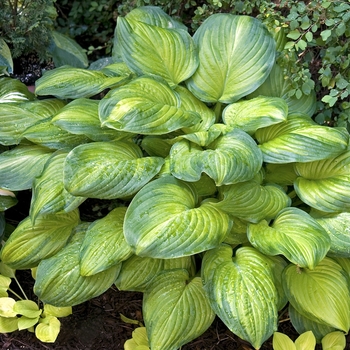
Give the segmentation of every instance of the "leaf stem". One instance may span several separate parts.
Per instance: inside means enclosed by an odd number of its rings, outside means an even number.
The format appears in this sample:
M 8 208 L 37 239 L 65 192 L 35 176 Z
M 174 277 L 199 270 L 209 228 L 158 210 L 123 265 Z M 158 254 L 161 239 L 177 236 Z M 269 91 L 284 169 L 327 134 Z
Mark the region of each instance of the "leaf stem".
M 29 300 L 23 289 L 20 284 L 16 277 L 15 276 L 13 277 L 22 293 L 26 300 Z M 14 294 L 16 295 L 15 292 Z M 21 297 L 20 299 L 22 299 Z

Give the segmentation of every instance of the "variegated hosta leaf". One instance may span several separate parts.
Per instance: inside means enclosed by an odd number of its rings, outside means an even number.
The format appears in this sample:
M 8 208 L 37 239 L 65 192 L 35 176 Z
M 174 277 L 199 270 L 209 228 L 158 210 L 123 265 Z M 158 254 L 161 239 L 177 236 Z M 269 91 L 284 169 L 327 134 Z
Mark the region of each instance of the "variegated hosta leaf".
M 153 134 L 155 135 L 164 134 L 199 123 L 201 119 L 200 115 L 194 111 L 187 111 L 181 107 L 180 96 L 168 86 L 165 81 L 148 77 L 141 77 L 120 88 L 110 91 L 101 101 L 99 105 L 99 114 L 102 125 L 118 130 L 142 134 Z
M 35 177 L 40 175 L 47 160 L 48 160 L 52 153 L 49 149 L 36 145 L 30 145 L 26 146 L 18 146 L 0 154 L 0 188 L 16 191 L 25 190 L 31 188 Z
M 330 258 L 326 257 L 312 270 L 305 268 L 301 269 L 292 264 L 286 267 L 283 273 L 283 284 L 285 292 L 291 305 L 303 316 L 308 318 L 313 321 L 347 332 L 350 327 L 350 292 L 348 286 L 348 277 L 343 270 L 340 265 Z
M 210 201 L 203 202 L 199 207 L 197 195 L 191 185 L 170 176 L 165 176 L 151 182 L 142 188 L 135 196 L 129 206 L 125 217 L 124 228 L 125 239 L 137 255 L 158 258 L 165 258 L 186 256 L 195 254 L 215 247 L 223 241 L 231 226 L 231 221 L 228 215 L 215 208 Z
M 239 101 L 231 104 L 226 107 L 223 112 L 223 120 L 225 124 L 234 127 L 238 127 L 252 135 L 257 129 L 279 123 L 284 121 L 287 119 L 288 111 L 288 106 L 283 98 L 260 96 L 250 100 Z
M 319 343 L 325 335 L 336 330 L 336 328 L 323 324 L 319 323 L 308 318 L 302 315 L 289 303 L 288 312 L 289 316 L 292 324 L 296 331 L 301 334 L 307 331 L 311 330 L 315 336 L 315 337 Z
M 44 146 L 51 149 L 72 148 L 83 143 L 90 142 L 90 139 L 84 135 L 75 135 L 68 132 L 60 128 L 52 123 L 52 118 L 50 117 L 35 124 L 30 127 L 24 131 L 23 136 L 30 141 L 39 145 Z
M 273 183 L 277 184 L 281 186 L 292 186 L 297 176 L 297 175 L 294 168 L 294 163 L 279 164 L 275 164 L 267 163 L 264 168 L 265 171 L 264 180 L 267 183 Z
M 237 16 L 230 14 L 214 14 L 204 21 L 193 37 L 198 48 L 200 65 L 192 77 L 187 82 L 187 87 L 196 97 L 205 102 L 214 102 L 232 103 L 247 95 L 259 87 L 267 77 L 273 65 L 275 56 L 275 42 L 272 36 L 261 22 L 252 17 L 246 16 Z
M 199 146 L 204 147 L 208 146 L 209 145 L 215 141 L 222 133 L 222 131 L 215 128 L 216 124 L 215 125 L 215 126 L 204 131 L 200 131 L 179 136 L 174 139 L 173 144 L 180 140 L 185 139 Z
M 280 210 L 290 205 L 291 201 L 287 194 L 278 185 L 262 185 L 258 181 L 253 180 L 221 187 L 220 189 L 220 201 L 212 205 L 229 214 L 240 219 L 255 223 L 264 219 L 268 220 L 274 218 Z
M 129 138 L 130 134 L 120 132 L 107 128 L 102 128 L 98 113 L 98 109 L 99 101 L 84 98 L 80 98 L 72 101 L 58 112 L 52 120 L 53 124 L 72 134 L 83 135 L 94 141 L 108 141 L 116 139 Z
M 107 269 L 125 260 L 132 255 L 131 247 L 126 243 L 123 232 L 123 225 L 126 207 L 117 207 L 108 214 L 104 218 L 94 221 L 88 228 L 80 249 L 80 273 L 84 276 L 90 276 Z
M 269 255 L 277 255 L 282 254 L 291 262 L 301 267 L 306 267 L 313 270 L 317 265 L 326 255 L 330 247 L 330 237 L 320 224 L 308 214 L 299 208 L 291 207 L 280 211 L 271 226 L 264 220 L 256 224 L 249 224 L 247 233 L 250 243 L 264 254 Z
M 33 100 L 35 97 L 35 95 L 29 91 L 27 86 L 23 83 L 20 80 L 6 77 L 0 77 L 0 104 L 5 103 L 17 103 L 29 100 Z
M 14 193 L 10 191 L 6 190 L 0 188 L 0 214 L 1 212 L 0 216 L 0 239 L 1 237 L 5 227 L 5 220 L 3 216 L 2 215 L 4 211 L 12 207 L 18 203 L 18 201 Z
M 198 181 L 203 172 L 213 179 L 218 186 L 246 181 L 252 179 L 260 169 L 262 165 L 262 155 L 254 140 L 246 133 L 239 129 L 235 129 L 216 139 L 204 149 L 197 145 L 185 139 L 174 144 L 170 152 L 170 165 L 172 174 L 176 177 L 182 180 L 191 182 Z
M 223 244 L 217 248 L 206 252 L 203 259 L 202 268 L 202 275 L 204 287 L 208 295 L 211 306 L 215 312 L 230 330 L 239 337 L 249 342 L 255 349 L 259 349 L 262 343 L 268 339 L 277 329 L 277 319 L 278 321 L 277 304 L 278 297 L 274 282 L 274 278 L 271 269 L 271 263 L 269 259 L 252 247 L 242 247 L 237 250 L 235 256 L 232 257 L 233 250 L 229 245 Z
M 187 31 L 181 29 L 171 28 L 164 28 L 142 22 L 134 19 L 130 17 L 118 17 L 116 30 L 123 60 L 129 67 L 133 71 L 139 75 L 156 75 L 161 77 L 167 81 L 170 86 L 177 85 L 191 76 L 197 68 L 198 64 L 198 56 L 194 42 L 192 38 Z
M 297 194 L 302 201 L 314 208 L 326 212 L 337 212 L 350 211 L 350 151 L 347 151 L 334 158 L 307 163 L 300 163 L 296 164 L 295 169 L 298 176 L 294 183 L 294 187 Z
M 169 154 L 171 147 L 173 143 L 172 140 L 166 137 L 149 135 L 144 137 L 143 138 L 141 142 L 141 148 L 146 151 L 148 155 L 152 156 L 156 156 L 166 158 Z
M 263 129 L 259 129 L 255 135 L 258 140 L 262 136 L 266 140 L 259 145 L 263 153 L 264 161 L 268 163 L 308 162 L 330 158 L 338 155 L 346 150 L 349 140 L 349 132 L 344 128 L 332 128 L 319 125 L 312 125 L 291 130 L 293 128 L 288 128 L 288 119 L 287 122 L 274 125 Z M 266 138 L 267 134 L 271 133 L 271 129 L 275 135 L 274 137 Z
M 29 101 L 25 103 L 21 104 L 21 106 L 27 110 L 40 116 L 41 121 L 42 120 L 50 117 L 57 113 L 60 109 L 64 107 L 66 103 L 64 101 L 54 98 L 46 98 L 48 99 Z
M 77 209 L 68 213 L 60 214 L 39 215 L 33 225 L 29 216 L 22 221 L 12 233 L 6 242 L 1 252 L 1 259 L 3 263 L 14 269 L 29 269 L 37 266 L 41 260 L 45 259 L 57 253 L 66 243 L 71 234 L 72 230 L 79 222 L 79 212 Z
M 263 96 L 280 97 L 286 101 L 288 106 L 289 114 L 300 113 L 306 114 L 311 117 L 312 117 L 316 109 L 316 95 L 314 91 L 311 91 L 309 95 L 302 94 L 301 98 L 297 99 L 295 95 L 291 96 L 290 95 L 291 90 L 295 88 L 292 86 L 293 80 L 291 79 L 285 79 L 285 75 L 281 67 L 275 64 L 272 69 L 269 75 L 262 85 L 249 95 L 248 98 L 254 98 L 263 95 Z
M 121 198 L 129 196 L 135 193 L 154 177 L 159 171 L 164 163 L 164 159 L 159 157 L 143 157 L 141 149 L 135 144 L 131 142 L 116 141 L 112 143 L 106 142 L 96 142 L 79 146 L 73 149 L 68 155 L 66 159 L 64 173 L 64 183 L 67 190 L 73 195 L 93 198 L 110 199 Z
M 188 256 L 179 258 L 163 259 L 157 259 L 146 257 L 141 257 L 133 254 L 130 258 L 122 262 L 122 267 L 115 284 L 119 290 L 126 291 L 134 291 L 145 292 L 154 277 L 160 272 L 165 270 L 180 269 L 185 269 L 190 272 L 190 276 L 195 276 L 195 262 L 193 256 Z
M 350 258 L 350 212 L 344 212 L 342 213 L 334 214 L 321 217 L 315 217 L 316 221 L 324 228 L 329 235 L 331 240 L 331 244 L 330 249 L 327 255 L 333 257 L 337 257 Z
M 181 100 L 181 105 L 182 109 L 189 111 L 194 111 L 200 114 L 201 120 L 200 122 L 192 126 L 183 128 L 182 129 L 186 134 L 195 133 L 195 132 L 208 130 L 216 121 L 215 112 L 211 109 L 207 107 L 207 105 L 198 99 L 186 88 L 182 86 L 178 86 L 174 89 L 178 94 Z
M 116 279 L 120 270 L 121 264 L 115 265 L 104 271 L 98 273 L 92 276 L 82 276 L 80 273 L 80 248 L 85 235 L 86 230 L 89 224 L 84 223 L 76 227 L 75 231 L 71 239 L 67 245 L 57 253 L 49 258 L 41 261 L 37 268 L 36 279 L 34 287 L 34 292 L 41 301 L 58 307 L 73 306 L 84 302 L 100 295 L 110 288 Z
M 203 288 L 202 282 L 200 277 L 191 278 L 186 270 L 180 269 L 165 271 L 160 273 L 154 278 L 144 294 L 143 305 L 143 313 L 151 350 L 162 350 L 166 349 L 173 350 L 179 349 L 183 345 L 198 337 L 207 330 L 215 318 L 215 314 L 211 308 L 207 297 Z
M 81 203 L 85 201 L 86 197 L 77 197 L 72 195 L 64 189 L 63 176 L 64 162 L 68 152 L 62 150 L 54 153 L 50 159 L 46 163 L 43 171 L 39 177 L 35 178 L 33 186 L 33 191 L 30 209 L 30 216 L 33 224 L 39 214 L 51 214 L 63 212 L 69 212 L 77 208 Z
M 48 95 L 52 95 L 59 98 L 66 99 L 74 99 L 93 96 L 101 92 L 105 89 L 122 85 L 128 81 L 129 77 L 122 76 L 120 77 L 107 77 L 102 72 L 80 68 L 76 68 L 68 66 L 64 66 L 48 71 L 40 78 L 36 82 L 36 87 L 35 91 L 38 96 Z

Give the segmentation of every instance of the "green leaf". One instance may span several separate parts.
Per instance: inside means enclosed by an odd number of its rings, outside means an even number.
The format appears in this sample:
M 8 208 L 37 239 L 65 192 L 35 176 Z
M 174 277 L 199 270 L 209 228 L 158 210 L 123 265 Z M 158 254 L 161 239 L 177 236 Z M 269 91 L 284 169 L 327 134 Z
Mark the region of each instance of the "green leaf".
M 34 99 L 35 95 L 28 90 L 27 86 L 20 81 L 16 79 L 4 77 L 0 77 L 0 103 L 5 103 L 10 102 L 17 103 Z
M 77 42 L 66 35 L 54 30 L 50 30 L 51 37 L 51 41 L 48 50 L 52 57 L 56 68 L 65 65 L 69 65 L 75 67 L 82 68 L 86 68 L 88 65 L 88 59 L 83 49 Z
M 187 79 L 193 74 L 198 65 L 198 58 L 195 45 L 191 36 L 185 31 L 181 29 L 171 28 L 163 28 L 133 19 L 129 16 L 124 18 L 119 16 L 117 22 L 116 33 L 118 37 L 118 42 L 120 46 L 123 59 L 130 69 L 139 75 L 156 75 L 161 77 L 167 81 L 171 87 Z
M 300 335 L 295 341 L 295 343 L 297 350 L 307 350 L 314 349 L 316 345 L 316 339 L 312 332 L 313 331 L 307 331 Z
M 225 185 L 249 180 L 253 178 L 260 169 L 262 164 L 262 158 L 261 153 L 253 139 L 245 132 L 237 128 L 217 138 L 204 149 L 189 141 L 183 140 L 176 143 L 172 146 L 170 153 L 170 171 L 176 177 L 182 180 L 191 182 L 198 181 L 203 173 L 205 173 L 214 180 L 217 186 Z
M 287 102 L 289 114 L 301 113 L 308 115 L 312 117 L 316 109 L 316 95 L 313 89 L 309 95 L 304 94 L 298 99 L 293 95 L 288 94 L 294 89 L 291 79 L 285 79 L 285 75 L 281 67 L 275 64 L 272 69 L 269 76 L 264 82 L 264 83 L 248 96 L 248 98 L 253 98 L 257 97 L 261 95 L 265 96 L 278 97 L 283 98 Z M 288 75 L 293 73 L 287 72 Z
M 315 218 L 318 223 L 324 228 L 329 235 L 331 240 L 331 244 L 330 249 L 327 255 L 331 257 L 339 257 L 350 258 L 350 213 L 345 212 L 343 213 L 333 214 Z
M 57 317 L 64 317 L 68 316 L 72 314 L 72 308 L 71 306 L 63 307 L 57 307 L 49 304 L 45 304 L 44 307 L 44 313 L 46 316 L 49 315 Z
M 42 311 L 34 301 L 30 300 L 19 300 L 14 304 L 13 311 L 28 318 L 36 318 L 40 316 L 42 312 Z
M 299 198 L 304 202 L 314 208 L 325 212 L 332 213 L 341 212 L 350 210 L 350 151 L 347 151 L 334 158 L 306 163 L 297 163 L 295 169 L 298 176 L 294 183 L 295 190 Z
M 18 330 L 18 318 L 16 317 L 1 317 L 0 315 L 0 333 L 9 333 Z
M 273 349 L 276 350 L 297 350 L 296 346 L 292 340 L 290 339 L 288 335 L 278 332 L 274 332 L 273 337 Z
M 132 333 L 132 339 L 128 339 L 124 344 L 124 350 L 149 350 L 149 343 L 147 335 L 147 332 L 145 327 L 137 327 Z
M 107 77 L 102 72 L 98 71 L 72 67 L 68 66 L 64 66 L 45 72 L 43 76 L 36 81 L 36 87 L 35 91 L 38 96 L 51 95 L 64 99 L 70 99 L 85 98 L 93 96 L 101 92 L 107 88 L 119 86 L 123 84 L 129 80 L 129 77 Z
M 247 233 L 250 243 L 256 248 L 266 255 L 276 255 L 283 254 L 288 260 L 301 267 L 306 267 L 313 270 L 326 255 L 330 247 L 330 239 L 328 234 L 318 222 L 305 212 L 298 208 L 291 207 L 283 209 L 279 212 L 272 225 L 270 227 L 265 219 L 257 224 L 249 224 Z
M 293 39 L 293 40 L 297 40 L 300 36 L 301 35 L 298 29 L 290 31 L 287 35 L 287 37 Z
M 192 255 L 215 247 L 223 241 L 232 226 L 229 216 L 214 207 L 210 201 L 203 202 L 198 207 L 198 199 L 193 187 L 188 184 L 170 176 L 165 176 L 149 183 L 138 192 L 131 202 L 126 213 L 124 227 L 124 234 L 127 242 L 137 255 L 158 258 L 170 258 Z
M 8 68 L 7 69 L 8 73 L 13 73 L 13 62 L 11 52 L 7 44 L 4 39 L 0 38 L 0 66 L 4 66 Z
M 212 204 L 219 209 L 232 215 L 237 218 L 251 222 L 258 222 L 264 219 L 268 220 L 274 218 L 280 210 L 290 205 L 291 201 L 290 199 L 281 188 L 276 185 L 262 185 L 258 182 L 254 180 L 221 187 L 220 189 L 220 202 Z
M 321 35 L 323 41 L 327 41 L 327 40 L 332 34 L 332 30 L 326 29 L 328 30 L 325 30 L 321 31 L 320 35 Z
M 0 300 L 0 318 L 12 318 L 16 316 L 17 314 L 14 310 L 14 306 L 16 303 L 16 302 L 13 298 L 7 297 L 1 297 Z
M 194 41 L 198 48 L 200 65 L 192 77 L 186 82 L 189 89 L 196 97 L 205 102 L 215 103 L 216 102 L 231 103 L 236 101 L 252 92 L 262 84 L 267 77 L 272 67 L 275 56 L 275 42 L 272 36 L 261 22 L 252 17 L 246 16 L 238 16 L 220 13 L 212 15 L 205 20 L 193 36 Z
M 200 116 L 197 112 L 184 110 L 181 106 L 180 96 L 168 86 L 165 81 L 149 77 L 142 77 L 132 81 L 121 88 L 110 91 L 102 100 L 99 105 L 99 115 L 101 120 L 102 126 L 106 126 L 117 130 L 130 132 L 140 134 L 156 135 L 163 134 L 196 124 L 201 120 Z
M 115 283 L 118 289 L 124 291 L 135 291 L 144 292 L 148 287 L 152 280 L 159 272 L 167 270 L 178 269 L 185 269 L 190 272 L 191 276 L 195 274 L 195 264 L 192 256 L 188 256 L 179 258 L 163 259 L 157 259 L 146 257 L 141 257 L 133 254 L 130 258 L 122 262 L 121 270 Z
M 81 276 L 80 271 L 80 249 L 88 224 L 84 223 L 77 226 L 69 243 L 57 253 L 49 258 L 41 261 L 37 268 L 36 280 L 34 286 L 34 293 L 45 303 L 51 304 L 58 307 L 75 306 L 100 295 L 110 288 L 116 279 L 119 273 L 121 265 L 118 264 L 104 271 L 91 276 Z
M 73 149 L 68 155 L 65 162 L 64 175 L 64 183 L 67 190 L 73 195 L 94 198 L 110 199 L 127 197 L 135 193 L 154 177 L 160 170 L 164 162 L 163 158 L 157 157 L 144 157 L 140 148 L 132 142 L 116 141 L 114 142 L 96 142 L 79 146 Z
M 27 146 L 18 146 L 11 149 L 0 154 L 0 188 L 16 191 L 31 189 L 35 177 L 40 175 L 46 162 L 51 155 L 51 151 L 43 147 L 35 145 L 29 145 Z
M 117 207 L 103 218 L 95 221 L 90 225 L 87 231 L 82 244 L 80 254 L 80 273 L 84 276 L 91 276 L 125 260 L 132 255 L 131 247 L 126 243 L 123 232 L 123 225 L 126 207 Z
M 322 346 L 323 350 L 328 350 L 337 349 L 338 346 L 339 348 L 340 349 L 345 349 L 346 347 L 346 338 L 344 333 L 339 331 L 334 331 L 324 336 L 322 340 Z
M 211 306 L 215 312 L 230 330 L 239 337 L 249 342 L 255 349 L 259 349 L 262 343 L 268 339 L 277 329 L 277 322 L 278 316 L 276 304 L 278 298 L 271 269 L 270 260 L 255 249 L 250 247 L 242 247 L 237 249 L 234 257 L 231 256 L 233 252 L 231 247 L 224 244 L 205 253 L 202 265 L 202 276 L 204 283 L 204 289 L 206 290 Z
M 6 242 L 1 252 L 1 261 L 13 269 L 26 269 L 36 267 L 41 260 L 53 255 L 59 251 L 66 243 L 71 234 L 72 230 L 79 222 L 79 213 L 77 209 L 68 213 L 60 214 L 39 215 L 33 225 L 29 217 L 20 222 L 16 229 L 12 233 Z
M 347 332 L 350 327 L 350 293 L 348 287 L 348 277 L 339 265 L 330 258 L 325 257 L 313 270 L 305 268 L 301 269 L 292 264 L 286 267 L 283 273 L 283 284 L 287 297 L 294 308 L 302 315 L 312 320 Z
M 288 109 L 287 103 L 282 98 L 261 96 L 250 100 L 240 101 L 229 105 L 224 109 L 222 118 L 223 118 L 224 123 L 232 127 L 237 127 L 251 134 L 260 128 L 265 127 L 285 121 L 287 119 Z
M 12 207 L 18 203 L 18 201 L 16 197 L 13 192 L 4 189 L 0 189 L 0 212 L 2 212 Z M 0 224 L 0 235 L 1 237 L 2 228 Z
M 53 343 L 55 342 L 60 331 L 60 322 L 56 317 L 52 316 L 48 316 L 40 319 L 40 323 L 36 326 L 35 330 L 35 334 L 38 339 L 43 342 L 49 343 Z
M 32 318 L 24 316 L 22 316 L 18 318 L 18 330 L 30 329 L 31 327 L 35 326 L 38 322 L 40 317 L 39 316 Z
M 69 212 L 77 208 L 80 204 L 87 199 L 84 197 L 76 197 L 72 195 L 64 189 L 63 174 L 64 164 L 68 151 L 61 150 L 56 152 L 55 152 L 47 162 L 41 175 L 34 180 L 32 197 L 29 214 L 33 223 L 34 223 L 39 214 L 49 214 Z
M 202 285 L 201 277 L 190 278 L 186 270 L 179 269 L 179 270 L 164 271 L 158 274 L 152 281 L 150 285 L 144 294 L 143 305 L 143 313 L 151 350 L 176 349 L 198 337 L 208 329 L 214 319 L 215 315 L 210 305 Z
M 274 125 L 258 130 L 255 135 L 258 140 L 260 149 L 263 153 L 264 161 L 270 163 L 310 162 L 334 157 L 345 151 L 349 141 L 349 134 L 345 128 L 332 128 L 319 125 L 315 125 L 295 127 L 294 123 L 291 119 L 298 119 L 298 116 L 290 116 L 287 122 Z
M 118 131 L 108 128 L 102 128 L 98 113 L 98 109 L 99 101 L 84 98 L 80 98 L 72 101 L 59 111 L 54 117 L 51 122 L 62 129 L 72 134 L 83 135 L 94 141 L 108 141 L 116 139 L 120 139 L 130 137 L 130 134 Z
M 297 176 L 294 169 L 294 163 L 279 164 L 275 164 L 267 163 L 269 164 L 265 164 L 265 175 L 264 179 L 266 183 L 274 183 L 281 186 L 292 186 Z

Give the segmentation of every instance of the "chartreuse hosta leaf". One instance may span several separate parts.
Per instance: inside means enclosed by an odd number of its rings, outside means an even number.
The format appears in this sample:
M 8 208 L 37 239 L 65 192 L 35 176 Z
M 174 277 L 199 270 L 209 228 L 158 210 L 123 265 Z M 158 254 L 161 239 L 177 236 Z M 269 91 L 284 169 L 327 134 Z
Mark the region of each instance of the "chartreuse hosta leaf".
M 193 186 L 170 176 L 164 176 L 145 185 L 133 198 L 126 213 L 124 224 L 124 234 L 127 242 L 133 249 L 136 255 L 158 258 L 171 258 L 192 255 L 215 247 L 223 241 L 231 227 L 231 221 L 228 215 L 215 208 L 210 201 L 202 202 L 199 206 L 197 195 Z
M 40 78 L 36 82 L 36 86 L 35 93 L 40 96 L 47 95 L 52 95 L 59 98 L 66 99 L 74 99 L 93 96 L 103 91 L 104 89 L 119 86 L 131 79 L 127 76 L 108 77 L 99 71 L 85 69 L 66 66 L 61 66 L 61 67 L 48 71 Z
M 53 255 L 61 249 L 66 243 L 71 234 L 72 230 L 79 222 L 79 213 L 77 209 L 68 213 L 40 215 L 37 217 L 34 225 L 29 217 L 19 223 L 6 242 L 1 252 L 1 259 L 3 263 L 14 269 L 29 269 L 37 266 L 41 260 Z
M 339 331 L 334 331 L 324 336 L 322 340 L 322 348 L 325 350 L 341 350 L 346 348 L 347 339 L 344 333 Z
M 44 169 L 40 176 L 35 178 L 33 185 L 33 191 L 30 209 L 30 216 L 33 224 L 39 214 L 48 214 L 69 212 L 77 208 L 81 203 L 85 201 L 86 197 L 77 197 L 72 195 L 64 188 L 63 177 L 64 162 L 67 155 L 68 151 L 61 150 L 54 153 L 45 165 Z
M 104 271 L 98 273 L 92 276 L 82 276 L 80 273 L 80 249 L 87 229 L 89 225 L 88 223 L 83 223 L 76 227 L 72 236 L 68 244 L 56 254 L 47 259 L 42 260 L 37 268 L 36 279 L 34 287 L 34 293 L 45 303 L 60 307 L 71 306 L 77 305 L 102 294 L 115 282 L 120 270 L 121 264 L 117 264 Z
M 302 94 L 301 98 L 298 99 L 295 95 L 290 96 L 290 92 L 295 88 L 292 85 L 293 82 L 292 79 L 285 79 L 285 75 L 282 68 L 276 64 L 275 64 L 266 80 L 253 92 L 247 98 L 253 98 L 257 97 L 261 95 L 265 96 L 278 97 L 283 98 L 286 102 L 288 106 L 289 114 L 300 113 L 306 114 L 311 117 L 312 117 L 316 109 L 316 95 L 314 91 L 311 91 L 309 95 Z
M 294 187 L 297 194 L 302 201 L 314 208 L 318 210 L 330 213 L 337 212 L 350 211 L 350 150 L 333 158 L 307 163 L 299 163 L 295 165 L 295 169 L 298 176 L 294 183 Z
M 231 215 L 245 221 L 256 223 L 264 219 L 268 220 L 274 218 L 280 210 L 290 205 L 291 201 L 287 194 L 277 185 L 271 184 L 263 185 L 258 182 L 260 181 L 253 180 L 221 187 L 219 192 L 221 200 L 213 205 L 219 209 L 230 214 Z
M 191 182 L 199 180 L 202 173 L 205 173 L 214 180 L 217 186 L 246 181 L 252 179 L 260 169 L 262 165 L 262 155 L 254 140 L 246 133 L 239 129 L 234 129 L 217 138 L 206 147 L 204 149 L 198 145 L 185 139 L 178 142 L 173 145 L 170 152 L 170 169 L 172 174 L 179 179 Z
M 198 57 L 194 41 L 186 30 L 174 28 L 163 28 L 158 26 L 152 25 L 136 20 L 130 16 L 126 17 L 118 17 L 116 32 L 121 53 L 123 60 L 133 72 L 139 75 L 144 75 L 146 74 L 159 76 L 166 80 L 171 86 L 177 85 L 191 76 L 197 68 L 198 64 Z
M 140 77 L 120 88 L 111 90 L 101 101 L 99 105 L 99 114 L 102 125 L 118 130 L 136 133 L 156 135 L 163 134 L 199 123 L 201 120 L 199 113 L 192 111 L 187 111 L 181 107 L 181 101 L 179 95 L 168 86 L 164 80 L 157 79 L 150 77 Z
M 259 349 L 263 342 L 269 338 L 277 328 L 278 313 L 277 312 L 277 303 L 278 297 L 274 281 L 274 277 L 272 271 L 271 262 L 268 258 L 252 247 L 242 247 L 237 250 L 235 256 L 232 257 L 233 251 L 229 245 L 224 244 L 205 253 L 202 265 L 202 276 L 205 290 L 206 290 L 211 306 L 215 312 L 230 330 L 239 337 L 249 342 L 255 349 Z
M 72 134 L 83 135 L 94 141 L 107 141 L 117 139 L 127 138 L 131 135 L 126 133 L 117 131 L 109 128 L 102 128 L 98 113 L 98 109 L 99 101 L 85 98 L 81 98 L 72 101 L 59 111 L 52 120 L 53 124 Z
M 52 151 L 46 148 L 36 145 L 29 145 L 25 146 L 17 146 L 0 154 L 0 188 L 16 191 L 25 190 L 32 187 L 34 178 L 40 175 L 47 160 L 51 157 Z
M 123 232 L 123 225 L 126 207 L 117 207 L 110 212 L 107 216 L 92 223 L 87 230 L 80 251 L 80 273 L 84 276 L 89 276 L 105 270 L 125 260 L 132 255 L 131 247 L 126 243 Z
M 342 212 L 344 213 L 331 214 L 320 217 L 315 218 L 318 223 L 324 228 L 329 235 L 331 240 L 331 244 L 330 249 L 327 255 L 333 257 L 337 257 L 350 258 L 350 212 Z
M 260 128 L 265 127 L 285 121 L 287 119 L 288 111 L 288 107 L 286 102 L 281 98 L 273 97 L 260 96 L 250 100 L 239 101 L 231 104 L 226 107 L 223 112 L 223 119 L 224 123 L 230 126 L 239 128 L 251 134 Z
M 301 267 L 306 267 L 313 270 L 317 265 L 326 255 L 330 247 L 330 237 L 321 225 L 313 218 L 309 214 L 298 208 L 290 207 L 281 210 L 276 217 L 271 227 L 265 219 L 256 224 L 249 224 L 247 233 L 250 243 L 264 254 L 269 255 L 276 255 L 283 254 L 288 260 Z
M 294 343 L 286 334 L 284 334 L 279 332 L 275 332 L 273 336 L 273 349 L 276 350 L 314 350 L 316 345 L 316 339 L 312 331 L 306 331 L 298 336 Z
M 347 332 L 350 327 L 350 292 L 348 286 L 348 277 L 340 265 L 330 258 L 326 257 L 313 269 L 303 268 L 301 269 L 291 263 L 283 272 L 283 287 L 290 303 L 301 315 L 319 323 Z
M 35 334 L 37 338 L 43 342 L 49 343 L 53 343 L 55 342 L 60 331 L 60 326 L 61 324 L 59 320 L 54 316 L 49 315 L 47 316 L 39 319 L 39 323 L 35 328 Z
M 46 147 L 51 149 L 72 148 L 83 143 L 90 142 L 90 139 L 84 135 L 76 135 L 68 132 L 62 129 L 56 125 L 52 123 L 52 118 L 51 117 L 40 121 L 30 127 L 24 131 L 23 136 L 28 140 L 32 142 Z
M 64 183 L 67 190 L 73 195 L 94 198 L 110 199 L 127 197 L 135 193 L 154 177 L 159 171 L 165 160 L 160 157 L 144 157 L 140 148 L 135 144 L 131 142 L 119 141 L 112 142 L 97 142 L 81 145 L 73 149 L 68 155 L 65 162 L 64 175 Z
M 196 338 L 206 331 L 214 320 L 215 315 L 210 305 L 207 297 L 203 288 L 202 282 L 200 277 L 191 278 L 186 270 L 182 269 L 175 269 L 177 270 L 164 271 L 160 273 L 154 278 L 144 294 L 143 305 L 143 312 L 145 324 L 151 349 L 154 350 L 164 350 L 162 349 L 175 350 L 181 348 L 181 346 Z
M 272 36 L 261 22 L 252 17 L 246 16 L 237 16 L 230 14 L 214 14 L 204 21 L 194 35 L 193 38 L 198 48 L 200 65 L 192 77 L 187 82 L 187 86 L 194 95 L 204 102 L 214 102 L 232 103 L 249 94 L 261 85 L 267 77 L 273 65 L 275 56 L 275 42 Z
M 122 262 L 122 267 L 115 284 L 119 290 L 128 291 L 135 291 L 144 292 L 155 276 L 162 271 L 176 269 L 187 269 L 192 277 L 195 273 L 195 264 L 193 256 L 189 256 L 177 258 L 165 259 L 157 259 L 146 257 L 141 257 L 133 254 L 130 258 Z
M 255 135 L 260 144 L 259 146 L 263 153 L 264 161 L 268 163 L 280 163 L 303 162 L 308 162 L 330 158 L 338 155 L 346 150 L 349 140 L 349 134 L 345 128 L 332 128 L 319 125 L 314 125 L 302 126 L 303 122 L 299 116 L 290 116 L 286 122 L 277 124 L 258 130 Z M 299 128 L 295 122 L 301 120 Z M 289 121 L 292 119 L 291 124 Z
M 5 77 L 0 77 L 0 104 L 3 103 L 12 102 L 17 103 L 34 99 L 35 95 L 29 91 L 27 86 L 20 81 L 21 80 Z
M 300 314 L 290 303 L 288 309 L 288 313 L 292 324 L 296 331 L 300 334 L 310 330 L 313 332 L 317 341 L 320 342 L 325 335 L 336 330 L 336 328 L 323 324 L 317 322 Z

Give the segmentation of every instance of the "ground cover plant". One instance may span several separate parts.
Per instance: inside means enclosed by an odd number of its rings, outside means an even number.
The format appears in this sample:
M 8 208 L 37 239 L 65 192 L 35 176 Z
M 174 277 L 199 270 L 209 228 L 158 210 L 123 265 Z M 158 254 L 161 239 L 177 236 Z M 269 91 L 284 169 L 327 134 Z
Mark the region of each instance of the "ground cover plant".
M 337 331 L 347 333 L 350 327 L 349 253 L 350 169 L 349 133 L 345 127 L 320 126 L 312 118 L 316 108 L 316 96 L 314 90 L 296 97 L 277 60 L 287 40 L 283 30 L 268 29 L 261 21 L 252 17 L 221 13 L 209 16 L 191 36 L 184 25 L 170 17 L 157 7 L 140 7 L 118 19 L 112 57 L 96 63 L 87 69 L 64 66 L 45 73 L 36 83 L 36 96 L 26 91 L 21 83 L 8 78 L 1 78 L 0 95 L 3 116 L 1 122 L 0 186 L 3 212 L 16 203 L 16 192 L 33 189 L 29 215 L 12 232 L 0 216 L 4 245 L 1 252 L 4 297 L 0 299 L 0 328 L 2 332 L 34 327 L 45 307 L 69 308 L 102 294 L 113 285 L 124 291 L 143 292 L 143 316 L 150 349 L 177 349 L 202 334 L 217 315 L 232 332 L 258 349 L 277 329 L 279 313 L 287 307 L 292 322 L 299 334 L 311 330 L 319 343 L 328 334 Z M 7 296 L 8 283 L 15 270 L 31 269 L 35 278 L 34 292 L 44 306 L 21 314 L 15 301 Z M 106 216 L 91 223 L 80 219 L 79 208 L 89 198 L 112 200 L 113 208 Z M 44 323 L 48 341 L 54 341 L 59 329 L 57 319 Z

